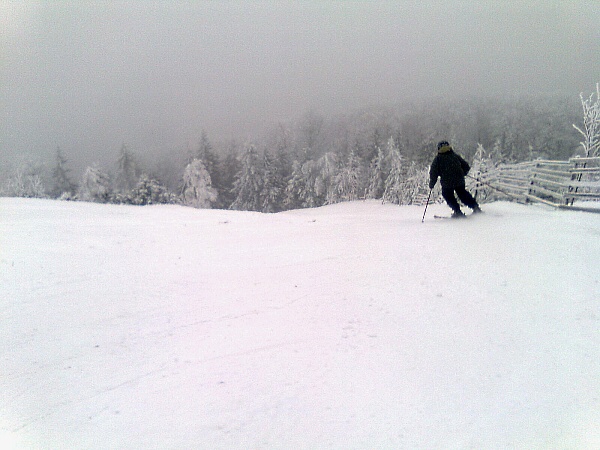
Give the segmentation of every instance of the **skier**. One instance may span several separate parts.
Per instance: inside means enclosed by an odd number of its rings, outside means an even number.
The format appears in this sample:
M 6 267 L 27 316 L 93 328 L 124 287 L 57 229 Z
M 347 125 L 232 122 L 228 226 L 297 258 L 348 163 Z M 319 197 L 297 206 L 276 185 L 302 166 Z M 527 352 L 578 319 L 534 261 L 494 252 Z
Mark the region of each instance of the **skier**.
M 478 204 L 471 194 L 465 189 L 465 175 L 469 172 L 470 168 L 469 164 L 459 155 L 455 153 L 450 145 L 447 141 L 440 141 L 437 146 L 438 152 L 432 163 L 430 170 L 430 179 L 429 188 L 433 189 L 439 176 L 441 179 L 442 195 L 448 205 L 453 211 L 452 218 L 459 218 L 465 217 L 455 196 L 455 191 L 460 200 L 467 206 L 473 210 L 473 213 L 479 213 L 481 210 Z

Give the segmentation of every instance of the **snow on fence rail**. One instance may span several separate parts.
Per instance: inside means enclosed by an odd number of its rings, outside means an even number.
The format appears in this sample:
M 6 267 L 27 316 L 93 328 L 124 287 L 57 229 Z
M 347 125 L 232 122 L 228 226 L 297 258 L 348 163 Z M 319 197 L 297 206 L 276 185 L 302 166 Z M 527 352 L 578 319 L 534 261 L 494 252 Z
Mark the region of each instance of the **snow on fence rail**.
M 516 164 L 500 164 L 490 170 L 476 173 L 475 191 L 488 192 L 490 187 L 494 189 L 495 196 L 508 197 L 513 200 L 525 203 L 530 202 L 538 202 L 550 205 L 554 207 L 596 212 L 600 213 L 600 203 L 589 204 L 600 201 L 600 156 L 591 158 L 572 158 L 567 161 L 538 160 Z M 578 203 L 583 200 L 588 200 L 584 206 Z

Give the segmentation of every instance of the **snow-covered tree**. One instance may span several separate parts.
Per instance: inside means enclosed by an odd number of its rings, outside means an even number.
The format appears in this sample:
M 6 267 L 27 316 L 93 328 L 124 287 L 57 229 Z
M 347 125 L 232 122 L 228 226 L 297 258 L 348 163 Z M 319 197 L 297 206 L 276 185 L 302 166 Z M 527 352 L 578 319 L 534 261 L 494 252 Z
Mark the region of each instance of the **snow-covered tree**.
M 266 150 L 263 156 L 264 165 L 263 172 L 262 190 L 260 196 L 262 200 L 262 212 L 269 213 L 278 212 L 281 208 L 281 199 L 283 191 L 283 180 L 278 172 L 278 168 L 274 160 Z
M 195 158 L 200 160 L 203 162 L 206 169 L 209 173 L 214 183 L 215 175 L 216 170 L 217 172 L 219 161 L 217 155 L 214 153 L 212 145 L 209 140 L 206 132 L 202 130 L 199 146 Z
M 284 203 L 288 209 L 293 209 L 300 208 L 302 204 L 301 198 L 301 194 L 304 189 L 304 184 L 305 182 L 302 171 L 302 164 L 298 161 L 294 161 L 292 164 L 292 172 L 286 186 Z
M 202 161 L 198 159 L 194 159 L 186 166 L 183 177 L 183 201 L 185 205 L 197 208 L 211 208 L 212 204 L 217 200 L 217 192 L 212 186 L 211 178 Z
M 405 178 L 402 184 L 400 203 L 404 205 L 420 204 L 422 199 L 427 197 L 429 189 L 428 190 L 429 173 L 428 168 L 419 167 L 415 161 L 411 161 L 408 167 Z
M 304 188 L 301 193 L 302 207 L 307 208 L 311 208 L 320 206 L 323 204 L 323 200 L 319 195 L 317 191 L 317 181 L 320 171 L 317 163 L 313 160 L 308 160 L 302 166 L 302 171 L 305 182 Z
M 484 150 L 484 146 L 479 143 L 472 162 L 469 176 L 466 180 L 469 190 L 474 190 L 474 194 L 479 202 L 484 202 L 494 197 L 496 192 L 490 187 L 489 183 L 497 180 L 497 168 L 501 161 L 501 151 L 497 142 L 491 151 Z
M 241 169 L 237 175 L 234 184 L 233 191 L 236 197 L 230 209 L 250 211 L 261 211 L 263 207 L 263 203 L 261 199 L 261 195 L 263 188 L 263 168 L 255 145 L 248 145 L 241 157 Z
M 317 192 L 317 179 L 319 175 L 319 168 L 317 163 L 310 159 L 303 164 L 294 160 L 292 174 L 286 186 L 286 197 L 285 204 L 290 208 L 310 208 L 320 206 L 324 203 Z
M 383 201 L 397 204 L 401 204 L 402 200 L 402 196 L 403 184 L 405 172 L 403 159 L 398 147 L 393 138 L 390 138 L 386 146 L 387 156 L 390 162 L 390 171 L 385 181 L 383 197 Z
M 339 170 L 339 162 L 338 155 L 333 152 L 326 152 L 317 162 L 318 173 L 315 180 L 314 190 L 316 195 L 317 195 L 319 204 L 329 203 L 333 193 L 333 182 Z
M 78 192 L 78 199 L 85 201 L 105 203 L 111 200 L 112 193 L 110 177 L 96 166 L 91 166 L 86 168 L 81 181 Z
M 166 204 L 175 202 L 175 196 L 169 193 L 167 189 L 156 180 L 145 174 L 142 174 L 135 188 L 131 191 L 130 198 L 131 203 L 135 205 Z
M 42 198 L 46 197 L 46 190 L 43 173 L 44 169 L 42 165 L 31 161 L 27 161 L 18 165 L 7 180 L 3 189 L 5 195 L 11 197 Z
M 274 162 L 277 168 L 277 171 L 283 182 L 284 180 L 284 189 L 285 185 L 285 180 L 288 180 L 291 175 L 292 171 L 292 162 L 293 164 L 292 156 L 289 150 L 285 147 L 285 143 L 279 142 L 274 153 Z
M 226 155 L 226 156 L 219 161 L 218 170 L 215 171 L 215 178 L 211 177 L 213 184 L 218 193 L 218 197 L 215 206 L 217 208 L 224 209 L 228 209 L 236 199 L 236 195 L 234 191 L 234 185 L 236 177 L 240 170 L 240 162 L 233 148 Z
M 366 192 L 366 197 L 372 199 L 378 199 L 382 197 L 385 187 L 385 180 L 387 176 L 385 165 L 385 155 L 381 147 L 377 147 L 377 151 L 369 166 L 368 179 L 368 184 Z
M 116 185 L 117 190 L 123 193 L 127 193 L 136 186 L 139 175 L 138 165 L 132 153 L 131 153 L 124 144 L 121 148 L 117 164 Z
M 583 109 L 583 129 L 575 125 L 573 125 L 577 131 L 583 135 L 584 139 L 581 143 L 585 157 L 595 157 L 600 155 L 600 83 L 596 83 L 596 93 L 592 93 L 588 99 L 584 99 L 582 93 L 580 96 Z M 596 98 L 594 99 L 594 94 Z
M 488 165 L 489 161 L 488 160 L 487 153 L 485 150 L 483 144 L 479 143 L 472 162 L 470 174 L 475 177 L 488 172 L 490 168 Z
M 53 186 L 51 193 L 54 198 L 64 197 L 69 198 L 73 195 L 76 189 L 75 185 L 71 180 L 69 176 L 70 169 L 66 168 L 67 160 L 59 146 L 56 151 L 56 163 L 52 172 Z
M 370 139 L 368 143 L 366 144 L 362 155 L 359 155 L 363 160 L 365 164 L 365 170 L 369 170 L 371 163 L 376 159 L 379 152 L 384 143 L 382 142 L 380 129 L 375 125 Z
M 362 189 L 361 170 L 360 162 L 354 150 L 352 150 L 344 167 L 338 172 L 333 181 L 332 192 L 332 196 L 328 200 L 332 203 L 344 201 L 350 201 L 357 200 L 364 191 L 364 189 Z

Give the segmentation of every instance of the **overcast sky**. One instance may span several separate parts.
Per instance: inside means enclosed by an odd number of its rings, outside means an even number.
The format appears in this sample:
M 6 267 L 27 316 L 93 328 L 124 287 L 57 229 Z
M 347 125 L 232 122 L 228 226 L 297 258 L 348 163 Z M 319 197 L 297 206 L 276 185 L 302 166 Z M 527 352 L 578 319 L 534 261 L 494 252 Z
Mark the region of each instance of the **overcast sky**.
M 102 161 L 105 154 L 115 154 L 124 142 L 137 153 L 187 145 L 195 147 L 204 128 L 212 141 L 245 136 L 268 124 L 295 119 L 309 110 L 328 115 L 370 105 L 395 103 L 409 97 L 495 95 L 562 93 L 575 96 L 592 93 L 600 77 L 600 11 L 597 0 L 487 1 L 483 0 L 309 1 L 52 1 L 0 1 L 1 64 L 0 68 L 1 152 L 7 154 L 52 154 L 58 145 L 68 154 L 80 152 Z

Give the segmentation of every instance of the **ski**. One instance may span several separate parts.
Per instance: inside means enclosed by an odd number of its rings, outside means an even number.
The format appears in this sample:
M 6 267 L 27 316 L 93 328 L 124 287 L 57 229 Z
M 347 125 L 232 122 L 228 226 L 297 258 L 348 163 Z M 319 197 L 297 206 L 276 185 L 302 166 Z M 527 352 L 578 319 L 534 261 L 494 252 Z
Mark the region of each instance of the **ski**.
M 436 219 L 458 219 L 456 220 L 464 219 L 468 218 L 474 215 L 476 216 L 484 213 L 479 212 L 481 213 L 474 213 L 466 214 L 462 216 L 458 217 L 449 216 L 441 215 L 434 215 L 435 220 Z M 501 217 L 498 215 L 490 214 L 495 217 Z M 487 212 L 486 215 L 488 215 Z

